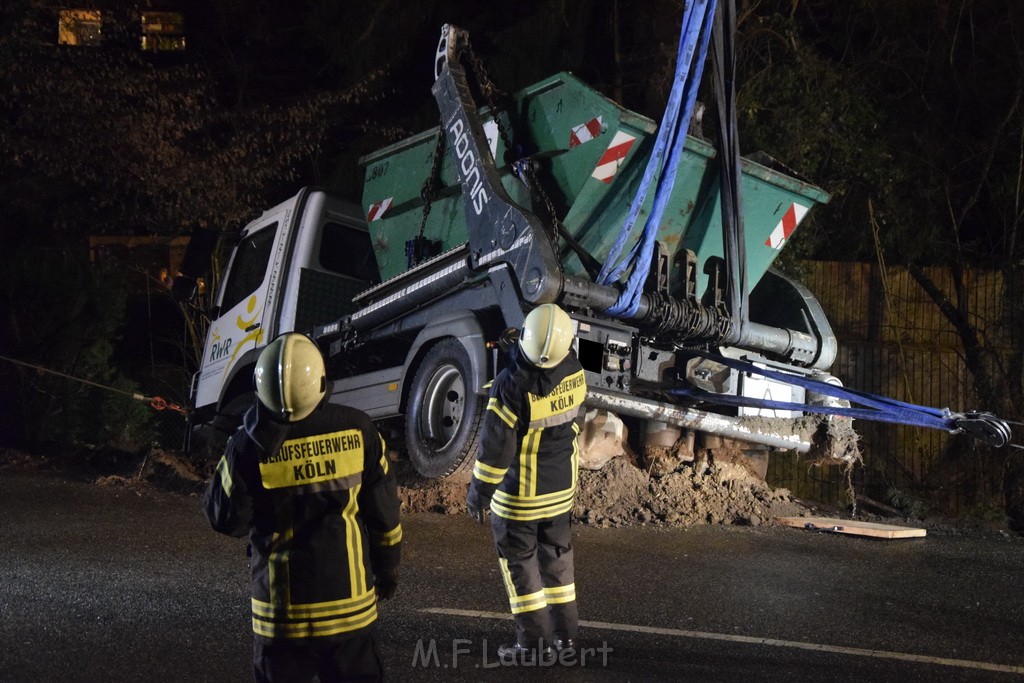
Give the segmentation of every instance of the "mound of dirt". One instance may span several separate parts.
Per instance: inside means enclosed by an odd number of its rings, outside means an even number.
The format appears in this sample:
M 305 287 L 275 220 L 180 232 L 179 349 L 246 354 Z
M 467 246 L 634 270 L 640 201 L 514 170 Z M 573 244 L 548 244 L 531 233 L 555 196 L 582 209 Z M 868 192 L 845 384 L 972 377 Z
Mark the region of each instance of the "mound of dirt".
M 444 514 L 464 514 L 467 489 L 471 476 L 469 471 L 459 472 L 443 479 L 431 480 L 424 480 L 415 472 L 407 461 L 399 461 L 392 464 L 398 468 L 399 495 L 402 513 L 417 512 L 428 512 Z
M 574 514 L 581 522 L 601 527 L 626 526 L 640 524 L 672 526 L 686 526 L 698 524 L 736 524 L 756 526 L 772 523 L 776 516 L 799 516 L 807 510 L 784 489 L 774 490 L 742 465 L 731 463 L 712 463 L 703 458 L 659 477 L 650 476 L 626 459 L 617 458 L 598 471 L 581 473 Z
M 207 481 L 201 476 L 192 463 L 179 453 L 155 448 L 144 455 L 137 469 L 131 474 L 127 476 L 112 474 L 96 477 L 95 484 L 127 488 L 139 492 L 144 491 L 146 487 L 186 494 L 200 494 L 205 489 Z
M 776 516 L 799 516 L 807 510 L 784 489 L 774 490 L 740 464 L 711 462 L 706 458 L 699 458 L 659 477 L 651 476 L 624 457 L 613 459 L 599 471 L 581 470 L 574 514 L 581 523 L 602 527 L 641 525 L 684 526 L 699 524 L 738 524 L 755 526 L 772 523 Z M 399 473 L 400 494 L 403 512 L 430 512 L 446 514 L 460 514 L 464 512 L 469 473 L 461 473 L 443 480 L 423 481 L 410 471 L 404 470 Z

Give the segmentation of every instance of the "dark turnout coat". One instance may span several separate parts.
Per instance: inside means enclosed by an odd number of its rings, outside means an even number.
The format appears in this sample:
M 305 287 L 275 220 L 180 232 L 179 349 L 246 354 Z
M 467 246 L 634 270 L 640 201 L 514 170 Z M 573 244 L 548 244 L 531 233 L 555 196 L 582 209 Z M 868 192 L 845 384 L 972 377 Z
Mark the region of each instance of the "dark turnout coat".
M 587 391 L 583 368 L 572 351 L 559 365 L 549 369 L 535 367 L 523 358 L 517 346 L 509 356 L 509 364 L 497 377 L 492 385 L 483 427 L 481 446 L 473 472 L 473 486 L 490 504 L 491 513 L 511 521 L 528 522 L 553 518 L 571 510 L 576 490 L 579 452 L 577 439 L 583 415 L 582 409 Z
M 366 414 L 355 409 L 326 403 L 305 419 L 290 425 L 276 422 L 260 407 L 252 407 L 231 439 L 202 502 L 213 529 L 234 536 L 250 535 L 253 630 L 257 638 L 350 637 L 370 627 L 377 618 L 374 572 L 392 572 L 399 562 L 402 533 L 395 479 L 385 455 L 385 443 Z

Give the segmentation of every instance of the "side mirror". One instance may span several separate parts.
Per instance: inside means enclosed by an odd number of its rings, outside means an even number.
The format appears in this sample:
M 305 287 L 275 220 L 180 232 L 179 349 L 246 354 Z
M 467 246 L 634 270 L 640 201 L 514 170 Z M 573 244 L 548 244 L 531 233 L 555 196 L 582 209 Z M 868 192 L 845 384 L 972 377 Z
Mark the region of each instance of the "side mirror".
M 174 300 L 180 302 L 192 301 L 197 295 L 197 278 L 180 274 L 174 277 L 171 287 L 171 294 Z
M 191 231 L 189 242 L 184 253 L 180 270 L 172 284 L 172 296 L 178 301 L 186 301 L 191 300 L 197 295 L 198 279 L 206 277 L 211 268 L 211 259 L 222 234 L 204 229 L 196 229 Z

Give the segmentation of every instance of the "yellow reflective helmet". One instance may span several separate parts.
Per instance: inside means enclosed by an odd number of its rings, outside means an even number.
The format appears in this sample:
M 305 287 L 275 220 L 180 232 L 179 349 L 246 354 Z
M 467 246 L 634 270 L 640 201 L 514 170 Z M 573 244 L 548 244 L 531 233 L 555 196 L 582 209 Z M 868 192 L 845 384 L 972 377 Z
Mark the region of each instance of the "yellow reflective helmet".
M 531 311 L 526 317 L 519 340 L 520 347 L 527 359 L 534 365 L 541 368 L 552 368 L 562 362 L 569 353 L 575 335 L 573 323 L 568 314 L 556 304 L 542 304 Z
M 326 391 L 326 372 L 323 357 L 315 343 L 303 334 L 292 332 L 277 337 L 260 353 L 254 373 L 257 395 L 261 403 L 280 419 L 290 422 L 296 422 L 310 415 L 322 399 Z

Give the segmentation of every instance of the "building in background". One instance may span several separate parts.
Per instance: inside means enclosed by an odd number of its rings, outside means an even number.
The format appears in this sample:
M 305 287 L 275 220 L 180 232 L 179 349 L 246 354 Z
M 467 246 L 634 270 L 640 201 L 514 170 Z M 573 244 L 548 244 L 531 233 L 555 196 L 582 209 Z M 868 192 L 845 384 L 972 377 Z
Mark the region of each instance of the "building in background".
M 170 11 L 144 11 L 137 15 L 140 50 L 147 52 L 176 52 L 185 50 L 186 40 L 184 33 L 184 18 L 182 13 Z M 61 9 L 58 13 L 58 44 L 73 46 L 97 46 L 103 44 L 103 32 L 104 14 L 101 10 L 89 9 Z
M 151 52 L 168 52 L 185 50 L 186 42 L 184 31 L 184 21 L 182 13 L 161 11 L 150 11 L 141 13 L 141 50 Z
M 102 40 L 102 13 L 98 10 L 70 9 L 61 9 L 58 15 L 58 45 L 93 46 L 100 45 Z

